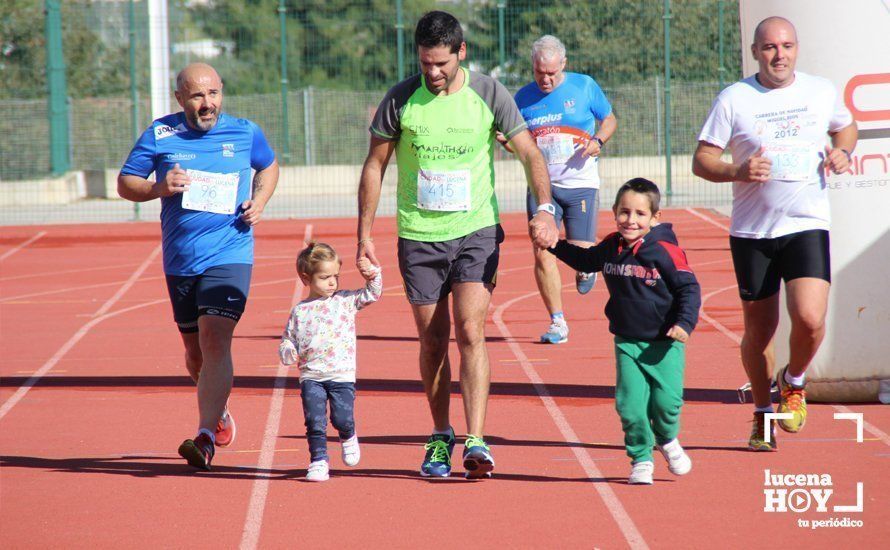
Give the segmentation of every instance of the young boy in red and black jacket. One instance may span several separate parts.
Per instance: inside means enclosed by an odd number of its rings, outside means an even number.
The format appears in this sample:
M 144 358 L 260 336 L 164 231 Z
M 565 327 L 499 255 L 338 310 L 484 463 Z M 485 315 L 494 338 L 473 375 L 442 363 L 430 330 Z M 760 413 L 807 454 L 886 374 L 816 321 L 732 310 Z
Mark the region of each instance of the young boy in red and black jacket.
M 672 473 L 682 476 L 691 470 L 692 463 L 677 439 L 683 390 L 683 374 L 685 366 L 685 343 L 696 324 L 701 303 L 700 287 L 669 224 L 658 224 L 660 195 L 657 185 L 643 178 L 635 178 L 624 184 L 618 191 L 613 208 L 618 231 L 607 236 L 597 246 L 582 248 L 562 240 L 549 251 L 574 269 L 584 272 L 602 271 L 610 297 L 605 309 L 610 331 L 614 334 L 617 370 L 616 407 L 622 421 L 627 452 L 632 461 L 631 484 L 652 484 L 654 467 L 652 449 L 655 442 L 667 460 Z

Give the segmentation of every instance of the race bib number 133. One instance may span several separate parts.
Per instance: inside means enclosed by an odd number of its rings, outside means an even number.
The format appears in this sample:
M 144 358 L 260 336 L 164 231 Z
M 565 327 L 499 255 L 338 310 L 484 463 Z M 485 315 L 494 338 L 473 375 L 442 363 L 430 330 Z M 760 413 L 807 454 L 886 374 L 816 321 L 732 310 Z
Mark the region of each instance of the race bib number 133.
M 771 143 L 765 144 L 765 156 L 772 161 L 770 179 L 785 181 L 804 181 L 816 177 L 816 167 L 814 161 L 817 157 L 817 150 L 812 144 L 801 142 L 787 142 L 785 143 Z

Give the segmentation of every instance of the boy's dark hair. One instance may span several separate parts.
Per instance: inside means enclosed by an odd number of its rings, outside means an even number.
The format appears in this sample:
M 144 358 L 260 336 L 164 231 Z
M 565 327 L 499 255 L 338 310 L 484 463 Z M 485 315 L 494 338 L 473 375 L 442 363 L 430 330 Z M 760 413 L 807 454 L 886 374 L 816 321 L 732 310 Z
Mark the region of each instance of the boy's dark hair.
M 332 247 L 329 244 L 312 241 L 302 250 L 298 256 L 296 263 L 298 274 L 310 277 L 316 272 L 320 263 L 328 261 L 335 261 L 342 264 L 342 261 Z
M 653 215 L 659 211 L 660 197 L 660 191 L 656 184 L 646 178 L 637 177 L 628 181 L 619 188 L 614 202 L 613 208 L 617 207 L 623 194 L 628 191 L 632 191 L 639 194 L 643 194 L 648 196 L 650 204 L 650 210 Z
M 449 47 L 451 53 L 457 53 L 464 40 L 461 25 L 453 15 L 442 11 L 430 11 L 422 16 L 415 27 L 415 43 L 416 47 L 432 48 L 443 45 Z

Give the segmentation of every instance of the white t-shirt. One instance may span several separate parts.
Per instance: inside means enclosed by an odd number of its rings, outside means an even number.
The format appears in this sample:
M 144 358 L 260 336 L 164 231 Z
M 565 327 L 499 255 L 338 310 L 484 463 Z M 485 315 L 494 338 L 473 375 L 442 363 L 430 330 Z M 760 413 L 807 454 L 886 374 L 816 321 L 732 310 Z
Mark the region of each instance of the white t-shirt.
M 830 225 L 830 211 L 823 167 L 824 147 L 830 143 L 828 133 L 839 131 L 852 123 L 853 119 L 832 83 L 827 79 L 797 72 L 791 86 L 773 89 L 763 87 L 751 76 L 728 87 L 719 94 L 705 122 L 698 139 L 730 151 L 733 163 L 742 163 L 763 146 L 772 162 L 771 179 L 764 183 L 733 182 L 733 208 L 730 232 L 733 236 L 747 238 L 771 238 L 814 229 L 828 230 Z

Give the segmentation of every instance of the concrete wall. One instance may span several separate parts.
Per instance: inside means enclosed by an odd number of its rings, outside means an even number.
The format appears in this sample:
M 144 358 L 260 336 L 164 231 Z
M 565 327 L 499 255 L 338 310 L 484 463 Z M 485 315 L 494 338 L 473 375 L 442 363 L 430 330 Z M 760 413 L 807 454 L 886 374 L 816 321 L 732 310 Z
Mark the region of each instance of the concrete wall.
M 0 206 L 66 204 L 89 198 L 119 200 L 116 188 L 117 169 L 68 173 L 64 178 L 8 182 L 0 182 Z M 289 199 L 311 199 L 322 202 L 317 207 L 324 207 L 326 198 L 330 205 L 348 202 L 355 197 L 361 172 L 361 165 L 325 165 L 321 166 L 283 166 L 276 194 L 276 202 L 283 202 Z M 645 177 L 663 186 L 667 178 L 664 157 L 627 157 L 613 158 L 605 157 L 600 165 L 602 206 L 608 206 L 620 184 L 634 177 Z M 712 197 L 711 191 L 715 186 L 692 176 L 690 155 L 678 155 L 673 157 L 672 171 L 673 191 L 678 197 L 685 196 L 684 202 L 705 205 L 725 202 L 729 188 L 727 184 Z M 503 210 L 523 208 L 526 185 L 525 175 L 520 162 L 512 160 L 495 161 L 496 191 Z M 385 174 L 382 201 L 389 201 L 395 194 L 397 168 L 393 162 Z M 354 209 L 344 215 L 354 214 Z
M 87 197 L 86 182 L 84 172 L 69 172 L 63 176 L 51 179 L 33 180 L 0 181 L 0 206 L 55 205 L 68 204 Z

